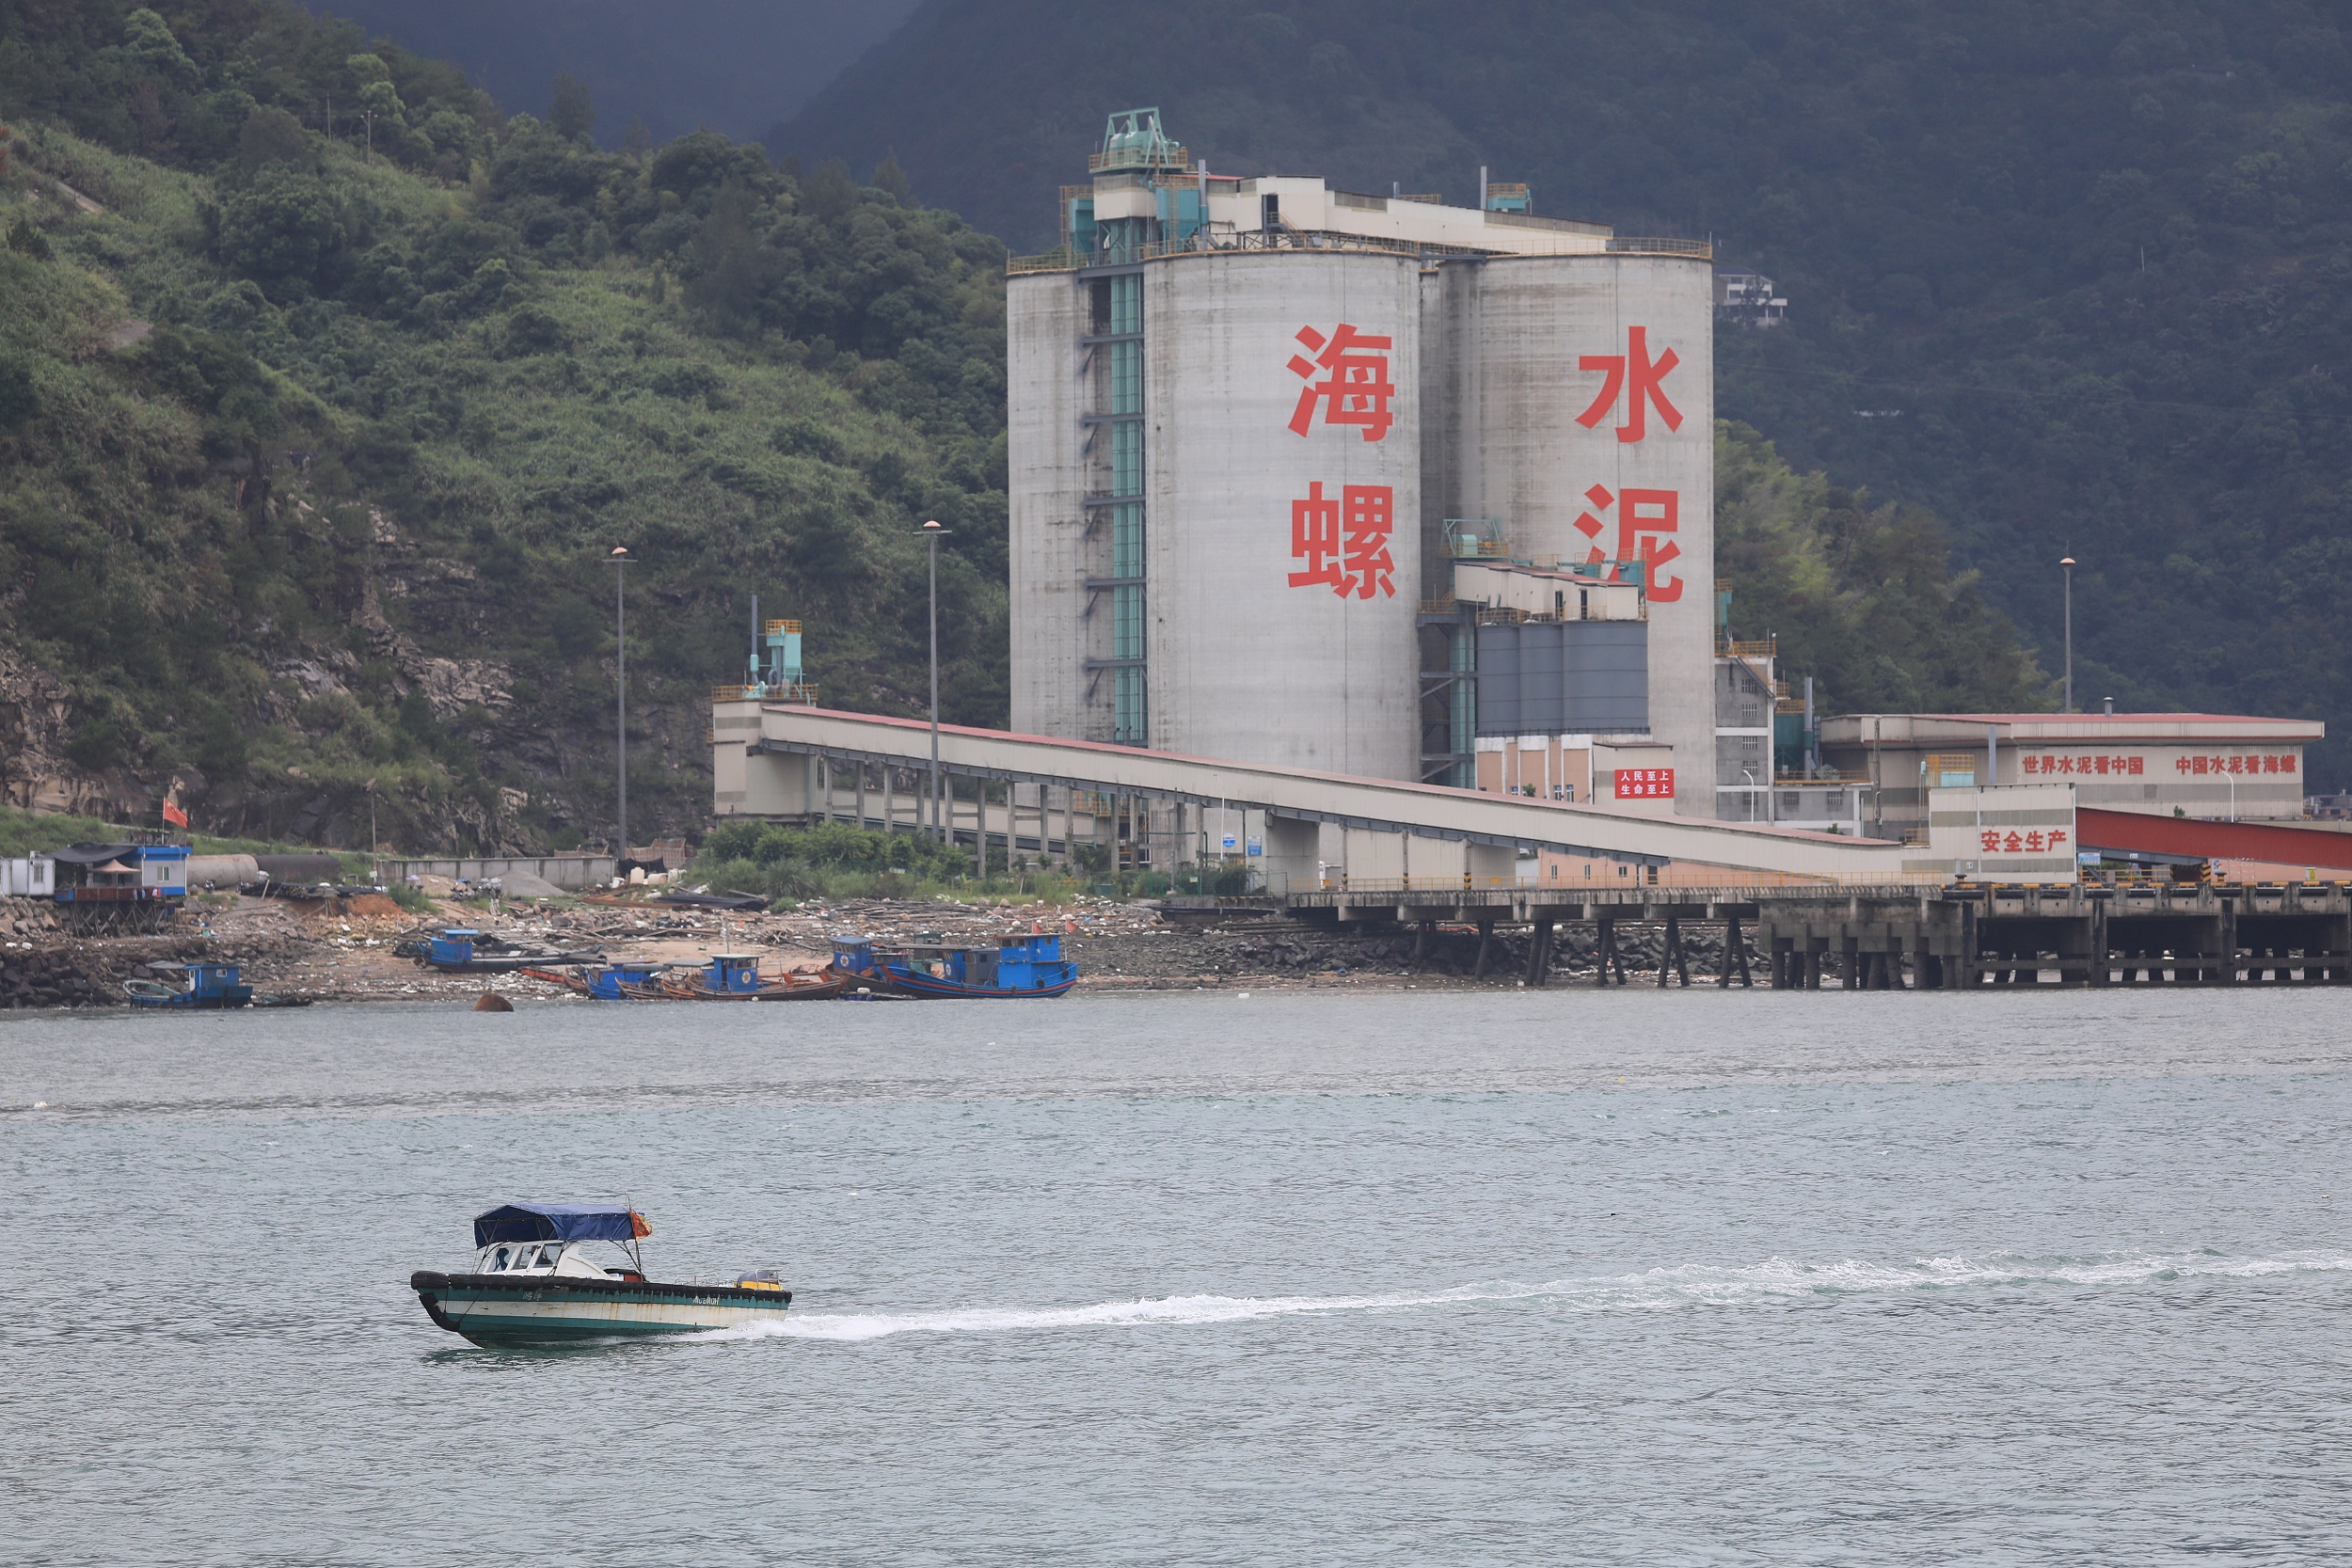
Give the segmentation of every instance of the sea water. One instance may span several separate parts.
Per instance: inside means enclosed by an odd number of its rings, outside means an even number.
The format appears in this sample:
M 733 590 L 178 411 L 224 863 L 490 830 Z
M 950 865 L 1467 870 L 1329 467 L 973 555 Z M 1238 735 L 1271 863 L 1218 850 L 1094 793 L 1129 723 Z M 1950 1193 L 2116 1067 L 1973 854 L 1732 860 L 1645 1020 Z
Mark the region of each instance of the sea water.
M 358 1564 L 518 1559 L 626 1563 L 1963 1562 L 2334 1561 L 2352 1546 L 2352 1048 L 2340 992 L 1768 993 L 1558 990 L 1538 992 L 1168 993 L 1022 1003 L 754 1006 L 532 1004 L 501 1016 L 436 1004 L 206 1017 L 61 1016 L 0 1022 L 10 1278 L 0 1321 L 0 1560 L 31 1563 Z M 462 1267 L 473 1213 L 512 1198 L 628 1199 L 652 1219 L 655 1276 L 716 1279 L 772 1266 L 796 1294 L 775 1328 L 531 1351 L 481 1351 L 433 1326 L 405 1284 L 411 1269 Z

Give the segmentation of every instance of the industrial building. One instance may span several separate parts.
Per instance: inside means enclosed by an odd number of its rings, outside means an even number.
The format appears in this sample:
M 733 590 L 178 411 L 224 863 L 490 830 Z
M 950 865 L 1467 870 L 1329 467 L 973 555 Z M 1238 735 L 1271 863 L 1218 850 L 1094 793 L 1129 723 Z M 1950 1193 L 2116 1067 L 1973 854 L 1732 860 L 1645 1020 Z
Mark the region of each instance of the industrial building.
M 1715 817 L 1726 771 L 1746 816 L 1771 771 L 1771 718 L 1723 725 L 1712 559 L 1712 338 L 1717 289 L 1706 243 L 1619 237 L 1605 226 L 1535 214 L 1525 186 L 1483 180 L 1479 205 L 1340 190 L 1314 177 L 1220 175 L 1191 160 L 1147 108 L 1112 116 L 1086 183 L 1062 189 L 1062 247 L 1011 262 L 1009 291 L 1012 726 L 1018 732 L 1367 777 L 1494 788 Z
M 1822 720 L 1820 746 L 1829 781 L 1809 782 L 1804 788 L 1844 788 L 1860 805 L 1866 832 L 1878 838 L 1925 837 L 1928 790 L 1940 787 L 2072 784 L 2082 806 L 2111 811 L 2239 821 L 2293 820 L 2305 816 L 2304 746 L 2323 740 L 2326 727 L 2316 721 L 2182 713 L 2099 713 L 2090 714 L 1859 714 Z M 1791 780 L 1783 788 L 1790 796 L 1801 786 Z

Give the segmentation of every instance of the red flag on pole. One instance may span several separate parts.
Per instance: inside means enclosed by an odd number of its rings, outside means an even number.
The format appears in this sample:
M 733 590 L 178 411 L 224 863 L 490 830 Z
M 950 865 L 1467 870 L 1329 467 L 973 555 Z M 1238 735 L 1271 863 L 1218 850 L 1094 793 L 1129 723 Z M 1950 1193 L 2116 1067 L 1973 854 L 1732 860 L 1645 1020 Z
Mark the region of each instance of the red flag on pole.
M 162 806 L 162 816 L 165 824 L 185 828 L 189 825 L 189 818 L 171 795 L 167 795 Z

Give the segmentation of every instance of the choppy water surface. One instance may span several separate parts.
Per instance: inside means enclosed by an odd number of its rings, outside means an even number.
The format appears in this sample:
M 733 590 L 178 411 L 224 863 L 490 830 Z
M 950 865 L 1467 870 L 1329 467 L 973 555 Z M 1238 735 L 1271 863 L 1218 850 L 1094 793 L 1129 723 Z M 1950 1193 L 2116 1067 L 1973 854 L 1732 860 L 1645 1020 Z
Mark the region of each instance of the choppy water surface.
M 404 1563 L 469 1553 L 607 1562 L 2115 1562 L 2178 1557 L 2322 1562 L 2352 1549 L 2352 1047 L 2337 994 L 1790 995 L 1559 991 L 1491 995 L 1168 994 L 1002 1006 L 368 1007 L 212 1019 L 65 1018 L 0 1023 L 0 1106 L 15 1267 L 0 1327 L 3 1557 L 24 1562 Z M 528 1353 L 479 1351 L 431 1326 L 405 1284 L 409 1270 L 464 1261 L 469 1215 L 507 1197 L 624 1196 L 652 1216 L 657 1275 L 779 1267 L 797 1296 L 782 1330 Z

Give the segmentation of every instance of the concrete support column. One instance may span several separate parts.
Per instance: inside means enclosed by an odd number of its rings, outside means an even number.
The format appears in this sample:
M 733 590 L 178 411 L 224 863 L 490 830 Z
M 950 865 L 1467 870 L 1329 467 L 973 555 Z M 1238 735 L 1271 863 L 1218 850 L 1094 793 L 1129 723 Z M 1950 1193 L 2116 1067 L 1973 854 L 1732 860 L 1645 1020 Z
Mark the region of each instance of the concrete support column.
M 1809 991 L 1820 991 L 1822 988 L 1823 959 L 1827 945 L 1827 939 L 1807 937 L 1805 941 L 1805 947 L 1803 957 L 1804 968 L 1803 988 Z
M 1533 925 L 1526 977 L 1527 985 L 1540 988 L 1547 982 L 1553 922 L 1549 918 L 1537 918 Z
M 2237 906 L 2234 900 L 2223 899 L 2217 922 L 2217 948 L 2220 963 L 2217 982 L 2223 985 L 2238 984 L 2237 964 L 2238 935 L 2237 930 Z
M 2091 911 L 2089 923 L 2090 934 L 2090 971 L 2089 980 L 2090 986 L 2103 988 L 2110 984 L 2109 960 L 2108 901 L 2103 897 L 2091 901 Z
M 1486 975 L 1489 958 L 1494 921 L 1490 918 L 1478 921 L 1479 939 L 1473 970 L 1472 978 L 1482 978 Z
M 1842 977 L 1843 989 L 1851 991 L 1863 990 L 1859 939 L 1852 937 L 1846 937 L 1841 940 Z
M 1415 969 L 1419 970 L 1425 969 L 1436 924 L 1430 920 L 1422 920 L 1417 923 L 1414 957 Z

